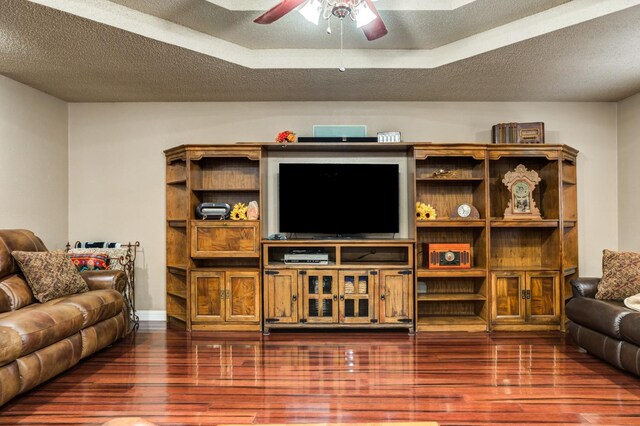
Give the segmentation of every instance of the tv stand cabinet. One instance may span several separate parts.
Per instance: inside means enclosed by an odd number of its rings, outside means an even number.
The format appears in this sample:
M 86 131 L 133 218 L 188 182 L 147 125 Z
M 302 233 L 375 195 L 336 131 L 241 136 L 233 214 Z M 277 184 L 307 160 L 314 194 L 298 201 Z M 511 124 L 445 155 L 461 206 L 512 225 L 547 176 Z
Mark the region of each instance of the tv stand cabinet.
M 166 150 L 166 305 L 168 325 L 184 330 L 269 331 L 282 328 L 378 328 L 401 327 L 411 331 L 565 330 L 566 325 L 565 302 L 571 295 L 570 280 L 578 276 L 577 150 L 565 145 L 507 145 L 404 143 L 397 144 L 349 143 L 260 144 L 185 145 Z M 406 203 L 407 239 L 381 240 L 334 239 L 330 240 L 264 240 L 268 232 L 268 197 L 268 163 L 282 152 L 300 158 L 325 153 L 327 158 L 388 155 L 406 160 Z M 505 175 L 521 164 L 537 172 L 542 181 L 531 194 L 541 213 L 542 219 L 516 220 L 503 216 L 511 197 L 502 181 Z M 202 202 L 246 203 L 256 199 L 261 207 L 259 220 L 201 220 L 195 216 L 195 207 Z M 471 267 L 466 269 L 429 269 L 428 246 L 433 243 L 470 244 Z M 284 254 L 294 249 L 318 248 L 329 254 L 328 265 L 284 265 Z M 432 205 L 438 211 L 436 220 L 416 221 L 415 207 L 417 201 Z M 462 203 L 474 205 L 479 215 L 468 220 L 454 214 Z M 375 214 L 353 209 L 350 214 Z
M 353 240 L 334 242 L 313 239 L 307 240 L 263 241 L 264 318 L 263 330 L 266 335 L 271 329 L 286 328 L 405 328 L 413 333 L 413 289 L 414 285 L 413 266 L 413 240 Z M 305 264 L 284 264 L 284 254 L 303 249 L 328 254 L 329 261 L 327 265 Z

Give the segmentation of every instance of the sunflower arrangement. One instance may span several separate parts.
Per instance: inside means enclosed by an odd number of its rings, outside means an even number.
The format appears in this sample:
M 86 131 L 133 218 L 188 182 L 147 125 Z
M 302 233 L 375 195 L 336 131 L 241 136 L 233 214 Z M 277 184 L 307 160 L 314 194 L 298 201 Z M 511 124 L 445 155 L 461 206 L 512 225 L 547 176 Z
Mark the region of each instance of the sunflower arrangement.
M 230 218 L 233 220 L 247 220 L 247 213 L 248 207 L 243 203 L 238 203 L 234 205 L 232 210 L 230 214 Z
M 436 210 L 431 205 L 420 202 L 416 202 L 416 216 L 418 221 L 431 220 L 436 220 L 437 216 Z

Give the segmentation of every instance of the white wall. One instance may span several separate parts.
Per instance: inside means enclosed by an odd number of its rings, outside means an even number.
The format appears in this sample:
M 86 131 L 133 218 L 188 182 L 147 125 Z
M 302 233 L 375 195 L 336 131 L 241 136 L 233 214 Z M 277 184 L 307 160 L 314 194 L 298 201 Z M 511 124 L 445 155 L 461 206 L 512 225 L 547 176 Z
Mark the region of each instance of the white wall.
M 162 150 L 181 144 L 230 143 L 238 141 L 271 141 L 279 130 L 290 129 L 301 135 L 310 135 L 313 124 L 366 124 L 370 134 L 385 130 L 402 130 L 403 141 L 472 142 L 488 142 L 492 123 L 508 121 L 545 121 L 548 144 L 565 143 L 579 149 L 579 178 L 580 263 L 582 275 L 600 276 L 602 248 L 618 248 L 617 145 L 616 103 L 426 103 L 406 102 L 384 103 L 362 102 L 285 102 L 281 103 L 163 103 L 71 104 L 69 108 L 70 179 L 70 240 L 83 239 L 140 240 L 144 248 L 137 273 L 137 307 L 144 310 L 163 310 L 165 297 L 164 156 Z
M 619 250 L 640 252 L 640 222 L 639 218 L 640 206 L 640 177 L 638 173 L 640 161 L 640 93 L 618 103 L 618 178 L 619 184 L 618 188 L 619 204 Z
M 68 115 L 67 103 L 0 75 L 0 199 L 2 203 L 0 210 L 0 229 L 25 228 L 33 231 L 41 238 L 49 249 L 62 248 L 67 243 L 68 233 Z

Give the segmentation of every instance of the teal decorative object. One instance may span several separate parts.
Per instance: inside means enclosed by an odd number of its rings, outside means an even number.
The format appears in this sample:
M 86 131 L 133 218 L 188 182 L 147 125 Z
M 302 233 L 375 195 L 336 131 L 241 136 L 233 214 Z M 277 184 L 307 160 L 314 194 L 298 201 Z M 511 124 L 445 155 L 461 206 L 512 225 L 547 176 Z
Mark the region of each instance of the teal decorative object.
M 367 137 L 367 125 L 313 125 L 313 137 Z

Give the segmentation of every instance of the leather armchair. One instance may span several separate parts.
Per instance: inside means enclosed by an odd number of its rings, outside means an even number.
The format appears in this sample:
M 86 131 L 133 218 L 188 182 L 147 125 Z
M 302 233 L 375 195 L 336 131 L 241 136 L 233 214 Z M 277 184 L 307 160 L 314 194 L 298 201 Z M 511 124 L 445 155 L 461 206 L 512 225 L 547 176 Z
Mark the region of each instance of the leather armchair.
M 640 375 L 640 321 L 640 313 L 626 308 L 622 302 L 594 299 L 600 279 L 596 278 L 578 278 L 571 281 L 573 297 L 566 305 L 566 314 L 570 321 L 569 332 L 574 342 L 588 352 L 608 362 L 613 365 L 636 375 Z

